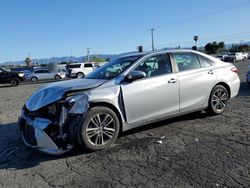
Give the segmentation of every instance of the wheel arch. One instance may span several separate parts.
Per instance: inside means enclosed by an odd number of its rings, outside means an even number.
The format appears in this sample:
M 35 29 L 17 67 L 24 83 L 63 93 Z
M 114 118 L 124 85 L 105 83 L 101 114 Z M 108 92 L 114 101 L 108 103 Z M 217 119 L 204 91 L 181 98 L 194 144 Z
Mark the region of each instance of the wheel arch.
M 17 77 L 12 77 L 12 79 L 11 77 L 9 82 L 13 81 L 11 80 L 16 80 L 18 83 L 19 84 L 20 83 L 20 79 Z
M 227 83 L 223 82 L 220 82 L 216 84 L 213 88 L 218 85 L 220 85 L 224 86 L 227 90 L 229 95 L 229 100 L 231 97 L 231 91 L 230 87 Z
M 32 78 L 36 78 L 37 80 L 40 79 L 36 76 L 32 76 L 30 79 L 32 80 Z
M 124 131 L 123 130 L 123 125 L 122 121 L 123 123 L 122 118 L 123 120 L 122 116 L 117 108 L 112 104 L 105 102 L 93 102 L 89 103 L 89 108 L 91 108 L 101 106 L 109 108 L 114 111 L 117 116 L 119 120 L 120 126 L 120 132 Z

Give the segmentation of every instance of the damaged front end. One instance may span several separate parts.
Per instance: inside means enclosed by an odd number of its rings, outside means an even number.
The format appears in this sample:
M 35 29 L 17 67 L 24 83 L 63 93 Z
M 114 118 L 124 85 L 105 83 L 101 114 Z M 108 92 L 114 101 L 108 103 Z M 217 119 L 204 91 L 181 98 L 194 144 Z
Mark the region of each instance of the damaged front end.
M 85 93 L 80 93 L 75 95 L 64 98 L 33 111 L 30 110 L 24 105 L 21 115 L 19 119 L 19 127 L 22 134 L 22 137 L 25 144 L 33 148 L 35 148 L 45 153 L 57 155 L 62 154 L 72 149 L 77 140 L 77 132 L 79 126 L 82 122 L 84 118 L 84 115 L 87 111 L 89 107 L 88 101 L 88 97 Z

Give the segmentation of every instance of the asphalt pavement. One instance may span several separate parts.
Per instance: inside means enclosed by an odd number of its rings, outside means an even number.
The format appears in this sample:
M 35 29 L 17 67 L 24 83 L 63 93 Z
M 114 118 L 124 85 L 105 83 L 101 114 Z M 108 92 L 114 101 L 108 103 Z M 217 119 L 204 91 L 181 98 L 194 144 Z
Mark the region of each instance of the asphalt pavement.
M 34 90 L 41 87 L 43 83 L 35 84 L 23 84 L 15 88 L 4 85 L 0 85 L 0 187 L 76 187 L 174 187 L 250 187 L 250 86 L 245 82 L 246 68 L 250 63 L 250 60 L 235 63 L 240 72 L 241 85 L 239 95 L 229 102 L 229 106 L 223 114 L 218 116 L 210 116 L 204 112 L 198 112 L 148 125 L 123 133 L 111 148 L 101 151 L 88 153 L 78 147 L 67 154 L 60 156 L 52 156 L 46 155 L 25 146 L 20 139 L 20 134 L 17 128 L 17 119 L 20 114 L 22 106 Z

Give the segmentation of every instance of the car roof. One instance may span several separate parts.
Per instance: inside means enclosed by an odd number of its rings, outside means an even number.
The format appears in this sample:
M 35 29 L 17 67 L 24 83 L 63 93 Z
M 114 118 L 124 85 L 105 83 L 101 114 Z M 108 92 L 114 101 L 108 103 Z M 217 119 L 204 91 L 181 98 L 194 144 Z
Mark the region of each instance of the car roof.
M 167 53 L 180 52 L 186 52 L 191 53 L 189 52 L 195 53 L 202 54 L 201 52 L 187 49 L 173 49 L 169 50 L 161 50 L 146 52 L 139 53 L 139 52 L 127 54 L 120 57 L 124 57 L 139 56 L 143 56 L 151 54 Z

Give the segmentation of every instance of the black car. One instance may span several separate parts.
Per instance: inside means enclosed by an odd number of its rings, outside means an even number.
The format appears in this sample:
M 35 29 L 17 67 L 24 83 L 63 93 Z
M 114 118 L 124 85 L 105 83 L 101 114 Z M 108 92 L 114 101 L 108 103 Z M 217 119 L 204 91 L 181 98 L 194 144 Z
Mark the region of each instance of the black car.
M 13 86 L 18 86 L 21 81 L 24 81 L 24 73 L 22 72 L 16 72 L 8 70 L 4 68 L 0 68 L 0 81 L 1 85 L 3 83 L 8 83 L 12 85 Z

